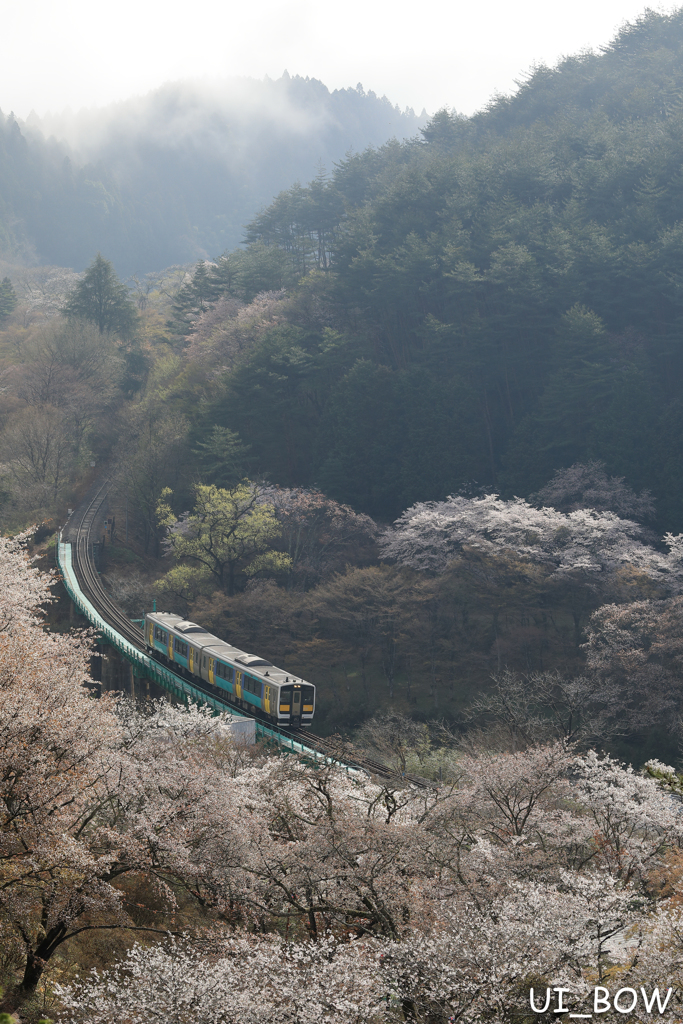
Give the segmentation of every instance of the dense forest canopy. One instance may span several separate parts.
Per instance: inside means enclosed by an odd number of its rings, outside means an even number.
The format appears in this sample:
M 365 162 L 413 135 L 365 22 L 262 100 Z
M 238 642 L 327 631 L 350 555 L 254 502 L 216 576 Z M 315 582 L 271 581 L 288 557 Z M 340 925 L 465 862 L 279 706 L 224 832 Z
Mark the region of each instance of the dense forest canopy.
M 285 74 L 278 81 L 238 79 L 212 83 L 170 83 L 148 94 L 107 108 L 38 118 L 34 113 L 21 126 L 13 116 L 0 117 L 0 254 L 83 269 L 97 250 L 107 253 L 121 275 L 142 274 L 218 252 L 240 243 L 244 223 L 293 180 L 310 178 L 321 164 L 330 168 L 350 150 L 381 144 L 389 138 L 411 136 L 426 118 L 399 108 L 359 86 L 330 92 L 321 82 Z
M 468 119 L 441 110 L 415 139 L 347 156 L 330 176 L 285 191 L 247 227 L 247 253 L 227 256 L 212 270 L 216 282 L 223 271 L 222 295 L 250 299 L 260 290 L 300 287 L 281 307 L 277 324 L 231 366 L 218 401 L 203 415 L 202 430 L 218 425 L 237 431 L 250 446 L 251 469 L 281 484 L 311 484 L 373 516 L 390 520 L 416 500 L 440 499 L 469 485 L 525 496 L 541 488 L 558 468 L 597 459 L 638 489 L 652 490 L 662 526 L 678 531 L 683 526 L 681 352 L 683 217 L 683 14 L 648 14 L 624 29 L 604 52 L 567 58 L 555 68 L 536 67 L 514 96 L 495 100 L 488 109 Z M 241 259 L 260 271 L 253 285 L 223 272 Z

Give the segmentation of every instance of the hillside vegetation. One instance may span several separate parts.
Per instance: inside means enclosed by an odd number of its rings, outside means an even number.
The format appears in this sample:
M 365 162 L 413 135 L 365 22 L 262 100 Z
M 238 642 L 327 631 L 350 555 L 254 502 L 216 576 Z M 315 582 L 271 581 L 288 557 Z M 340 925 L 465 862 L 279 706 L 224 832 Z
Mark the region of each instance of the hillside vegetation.
M 603 51 L 535 70 L 516 92 L 469 119 L 441 110 L 415 138 L 348 155 L 334 170 L 283 190 L 246 227 L 244 245 L 186 269 L 172 268 L 135 286 L 136 310 L 101 256 L 70 289 L 62 315 L 55 315 L 51 286 L 16 280 L 18 306 L 3 316 L 3 519 L 8 526 L 61 513 L 97 464 L 116 465 L 118 535 L 106 569 L 112 590 L 136 617 L 154 598 L 319 683 L 318 728 L 355 728 L 388 706 L 424 720 L 441 716 L 472 723 L 472 701 L 495 686 L 521 694 L 515 729 L 561 705 L 570 719 L 604 743 L 645 754 L 678 741 L 681 573 L 683 418 L 681 330 L 683 111 L 683 12 L 665 16 L 648 13 Z M 97 267 L 106 270 L 126 328 L 100 322 L 81 302 Z M 85 349 L 93 358 L 93 388 L 83 380 Z M 235 551 L 233 524 L 250 543 Z M 222 539 L 202 554 L 216 523 Z
M 278 483 L 313 485 L 367 513 L 390 520 L 416 500 L 439 499 L 470 484 L 524 497 L 538 490 L 558 468 L 594 458 L 656 497 L 660 525 L 677 531 L 683 527 L 681 365 L 683 165 L 683 15 L 649 15 L 624 30 L 603 54 L 572 57 L 554 69 L 536 69 L 513 98 L 503 99 L 469 120 L 441 111 L 417 140 L 367 151 L 342 162 L 329 182 L 283 193 L 250 225 L 247 236 L 278 269 L 259 283 L 277 289 L 309 269 L 296 295 L 281 307 L 277 324 L 224 375 L 221 397 L 205 411 L 202 430 L 220 422 L 248 442 L 253 469 Z M 193 330 L 194 352 L 203 343 L 201 320 Z M 228 282 L 224 293 L 239 296 L 239 288 Z

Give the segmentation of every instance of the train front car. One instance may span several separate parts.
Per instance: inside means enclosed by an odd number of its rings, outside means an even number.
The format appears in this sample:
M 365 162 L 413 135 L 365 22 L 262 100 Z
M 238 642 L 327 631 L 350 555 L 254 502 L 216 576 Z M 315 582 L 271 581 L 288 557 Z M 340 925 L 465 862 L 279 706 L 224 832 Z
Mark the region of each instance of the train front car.
M 279 687 L 278 714 L 278 724 L 282 726 L 290 726 L 294 728 L 311 726 L 312 720 L 315 708 L 315 686 L 301 679 L 285 676 L 285 672 L 280 674 L 285 678 Z

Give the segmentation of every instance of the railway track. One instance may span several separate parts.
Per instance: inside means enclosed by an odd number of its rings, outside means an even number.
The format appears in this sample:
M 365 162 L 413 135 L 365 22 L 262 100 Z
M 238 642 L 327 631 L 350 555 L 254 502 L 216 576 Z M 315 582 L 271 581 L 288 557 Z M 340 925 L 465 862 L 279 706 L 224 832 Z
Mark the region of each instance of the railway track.
M 317 736 L 306 730 L 299 729 L 287 731 L 299 739 L 305 736 L 308 742 L 317 749 L 331 758 L 365 770 L 371 775 L 383 778 L 400 779 L 403 784 L 411 784 L 421 788 L 428 788 L 435 785 L 432 781 L 410 773 L 401 773 L 379 761 L 368 757 L 350 748 L 341 741 Z
M 129 619 L 105 590 L 94 562 L 91 536 L 96 522 L 109 491 L 110 481 L 106 479 L 84 502 L 82 506 L 74 512 L 68 529 L 71 536 L 73 568 L 81 589 L 106 622 L 118 633 L 143 653 L 147 653 L 142 630 Z M 435 784 L 430 781 L 409 773 L 400 773 L 380 761 L 348 749 L 342 742 L 317 736 L 306 729 L 276 730 L 284 737 L 293 739 L 349 768 L 361 770 L 381 782 L 391 782 L 400 786 L 411 784 L 421 788 L 432 788 Z M 237 710 L 244 715 L 244 711 L 213 691 L 209 691 L 195 676 L 191 678 L 194 687 L 225 706 L 226 711 Z
M 105 480 L 81 512 L 80 508 L 74 515 L 79 516 L 79 521 L 75 527 L 76 537 L 72 545 L 72 551 L 74 570 L 82 589 L 106 621 L 127 640 L 144 652 L 144 640 L 142 631 L 126 616 L 104 589 L 94 562 L 92 551 L 91 533 L 109 490 L 109 480 Z

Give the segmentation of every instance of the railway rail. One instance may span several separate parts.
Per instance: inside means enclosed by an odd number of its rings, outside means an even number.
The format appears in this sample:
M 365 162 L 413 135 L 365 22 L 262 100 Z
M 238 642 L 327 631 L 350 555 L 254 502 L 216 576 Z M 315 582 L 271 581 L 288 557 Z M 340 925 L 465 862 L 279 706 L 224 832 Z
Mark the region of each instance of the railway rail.
M 105 619 L 128 641 L 144 650 L 144 633 L 122 611 L 104 589 L 92 555 L 92 543 L 91 536 L 96 520 L 109 491 L 109 481 L 106 480 L 82 509 L 73 514 L 79 515 L 80 521 L 76 529 L 75 551 L 72 552 L 74 571 L 84 593 L 88 595 Z
M 116 647 L 133 666 L 134 672 L 152 679 L 164 689 L 184 700 L 207 704 L 217 711 L 226 711 L 243 718 L 252 718 L 227 700 L 209 691 L 193 678 L 191 682 L 166 668 L 147 654 L 142 630 L 125 615 L 103 586 L 92 553 L 92 534 L 109 490 L 109 479 L 96 486 L 70 518 L 66 528 L 60 533 L 58 547 L 58 562 L 69 595 L 79 609 L 100 631 L 106 641 Z M 392 782 L 398 785 L 412 784 L 421 788 L 432 787 L 433 783 L 418 776 L 398 772 L 377 760 L 353 753 L 352 758 L 342 744 L 310 733 L 308 729 L 282 730 L 254 718 L 257 735 L 274 742 L 283 750 L 338 764 L 351 772 L 358 771 L 384 782 Z

